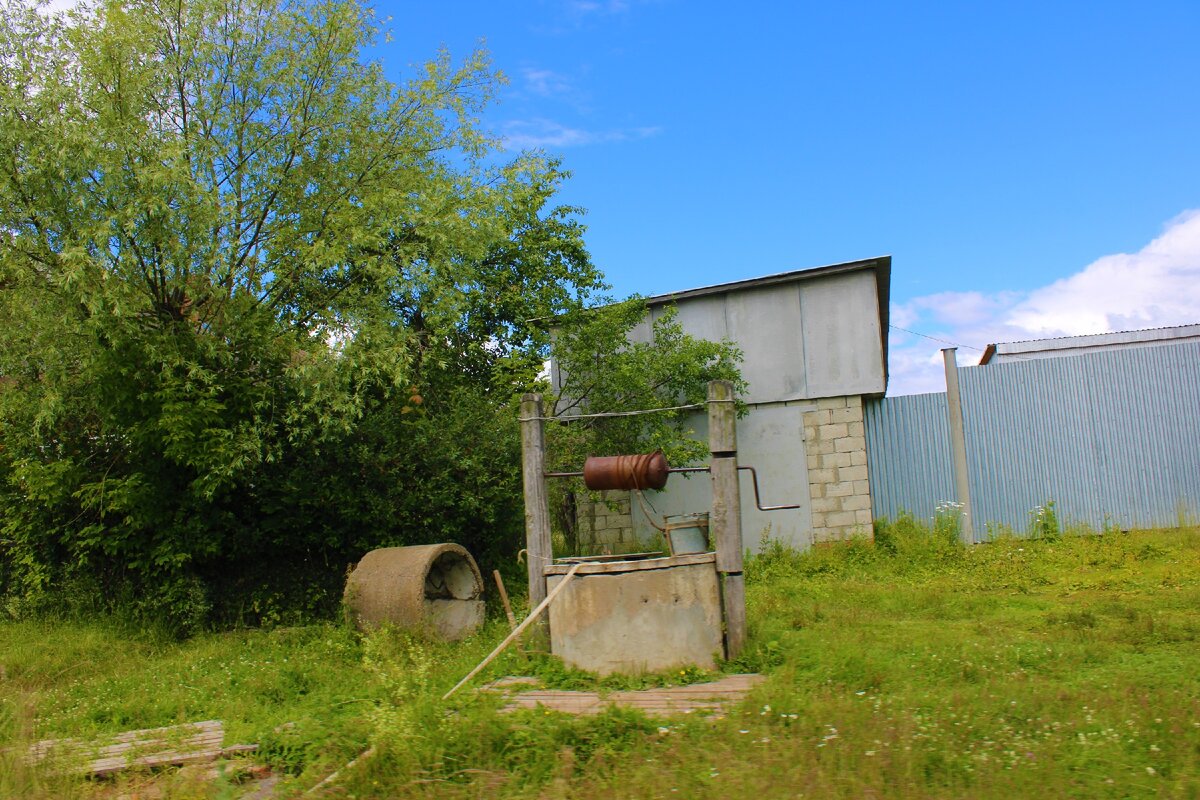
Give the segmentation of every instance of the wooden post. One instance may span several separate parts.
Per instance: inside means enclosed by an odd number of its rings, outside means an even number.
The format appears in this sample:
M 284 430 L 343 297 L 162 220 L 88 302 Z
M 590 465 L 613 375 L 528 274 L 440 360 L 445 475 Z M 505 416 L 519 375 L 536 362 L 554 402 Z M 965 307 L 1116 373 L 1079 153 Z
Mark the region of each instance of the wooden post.
M 732 383 L 728 381 L 711 381 L 708 386 L 709 449 L 711 454 L 712 502 L 710 525 L 715 539 L 716 567 L 722 577 L 722 594 L 726 631 L 726 657 L 736 659 L 744 646 L 746 634 L 745 597 L 739 485 L 737 463 L 736 416 Z
M 523 394 L 520 410 L 523 462 L 523 478 L 525 509 L 526 551 L 528 570 L 528 590 L 530 607 L 538 607 L 546 597 L 546 583 L 543 570 L 552 560 L 550 520 L 544 473 L 545 453 L 542 398 L 540 394 Z

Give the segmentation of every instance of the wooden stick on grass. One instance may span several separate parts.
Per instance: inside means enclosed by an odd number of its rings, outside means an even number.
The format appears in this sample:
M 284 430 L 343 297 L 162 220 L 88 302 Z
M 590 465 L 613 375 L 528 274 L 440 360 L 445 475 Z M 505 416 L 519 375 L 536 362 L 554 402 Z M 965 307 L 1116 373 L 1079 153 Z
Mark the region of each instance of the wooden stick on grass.
M 481 662 L 457 684 L 443 696 L 443 700 L 447 699 L 472 678 L 480 672 L 514 640 L 530 626 L 552 602 L 571 580 L 583 563 L 575 563 L 564 576 L 562 580 L 516 629 Z
M 517 624 L 503 580 L 499 570 L 493 570 L 493 576 L 511 629 L 515 629 Z

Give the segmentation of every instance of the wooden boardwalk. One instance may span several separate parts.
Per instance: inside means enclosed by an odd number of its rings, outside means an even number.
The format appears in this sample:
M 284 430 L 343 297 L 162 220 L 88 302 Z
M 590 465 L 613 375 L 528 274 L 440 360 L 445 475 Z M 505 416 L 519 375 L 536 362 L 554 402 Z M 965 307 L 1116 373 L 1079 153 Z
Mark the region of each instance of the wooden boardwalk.
M 692 713 L 710 717 L 723 716 L 726 705 L 741 701 L 752 688 L 764 680 L 763 676 L 755 674 L 728 675 L 718 681 L 684 686 L 631 691 L 615 691 L 604 695 L 594 692 L 555 690 L 536 688 L 537 680 L 528 678 L 503 678 L 484 687 L 487 691 L 503 692 L 509 695 L 508 702 L 503 711 L 542 708 L 573 714 L 587 715 L 599 713 L 612 706 L 637 709 L 653 716 L 667 716 Z

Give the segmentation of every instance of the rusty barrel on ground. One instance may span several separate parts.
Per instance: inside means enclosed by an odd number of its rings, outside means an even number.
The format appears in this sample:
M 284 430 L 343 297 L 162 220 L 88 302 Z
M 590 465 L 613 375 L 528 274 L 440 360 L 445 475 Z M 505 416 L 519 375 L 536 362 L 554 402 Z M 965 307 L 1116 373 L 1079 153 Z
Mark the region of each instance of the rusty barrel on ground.
M 663 489 L 669 476 L 667 460 L 661 451 L 647 454 L 625 455 L 598 457 L 590 457 L 586 459 L 583 471 L 584 483 L 590 490 Z
M 483 581 L 475 561 L 466 549 L 454 543 L 383 548 L 367 552 L 347 578 L 344 597 L 347 612 L 359 629 L 372 629 L 388 623 L 406 629 L 424 631 L 434 636 L 452 641 L 464 638 L 479 628 L 484 620 Z

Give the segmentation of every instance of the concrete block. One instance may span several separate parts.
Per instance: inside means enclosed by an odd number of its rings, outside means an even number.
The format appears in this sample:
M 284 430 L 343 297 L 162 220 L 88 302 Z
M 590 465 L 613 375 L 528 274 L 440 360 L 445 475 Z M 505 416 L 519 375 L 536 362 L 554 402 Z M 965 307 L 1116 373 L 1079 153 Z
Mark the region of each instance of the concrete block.
M 834 453 L 820 456 L 822 467 L 828 468 L 849 467 L 851 464 L 851 453 Z
M 825 495 L 825 488 L 824 484 L 816 483 L 810 483 L 809 490 L 810 497 L 814 499 L 824 497 Z
M 844 511 L 840 512 L 830 512 L 826 517 L 827 527 L 848 527 L 856 524 L 855 516 L 855 512 L 851 511 Z
M 843 423 L 832 423 L 827 425 L 823 425 L 819 428 L 819 432 L 822 439 L 838 439 L 848 436 L 847 424 Z
M 847 407 L 847 397 L 840 397 L 822 398 L 817 401 L 818 409 L 823 410 L 830 410 Z
M 814 511 L 812 514 L 812 524 L 814 531 L 826 528 L 826 514 L 823 512 L 818 512 Z
M 858 395 L 854 395 L 845 397 L 846 405 L 849 407 L 862 409 L 862 397 Z
M 809 470 L 817 469 L 823 466 L 822 461 L 823 457 L 817 454 L 811 454 L 807 456 L 807 466 Z
M 862 436 L 848 436 L 835 440 L 835 450 L 839 452 L 844 452 L 865 451 L 865 438 Z
M 831 421 L 835 423 L 846 423 L 861 422 L 862 418 L 861 413 L 858 409 L 848 408 L 842 408 L 831 410 Z
M 594 543 L 598 545 L 609 545 L 618 543 L 620 540 L 620 530 L 615 528 L 595 529 L 594 536 Z
M 829 497 L 844 497 L 854 494 L 854 484 L 851 482 L 831 482 L 825 484 L 825 494 Z
M 872 526 L 873 521 L 872 518 L 872 514 L 869 508 L 865 510 L 859 510 L 855 512 L 855 517 L 856 523 L 869 527 Z
M 804 426 L 819 426 L 831 422 L 830 410 L 815 410 L 817 411 L 804 412 L 802 416 Z
M 811 502 L 811 508 L 813 512 L 821 512 L 838 511 L 843 510 L 841 506 L 843 499 L 838 497 L 828 498 L 813 498 Z
M 854 482 L 854 494 L 870 496 L 870 489 L 869 480 L 858 480 Z
M 810 484 L 830 484 L 836 480 L 835 470 L 831 468 L 823 468 L 809 471 L 809 480 Z
M 867 455 L 865 449 L 863 450 L 855 451 L 850 453 L 850 464 L 855 466 L 867 464 Z
M 848 433 L 850 436 L 865 437 L 864 423 L 861 421 L 852 422 L 848 423 Z
M 871 506 L 871 500 L 869 496 L 863 495 L 851 495 L 840 499 L 841 508 L 838 510 L 852 511 L 869 510 Z
M 867 466 L 847 466 L 838 468 L 838 480 L 847 481 L 859 481 L 868 479 Z
M 814 442 L 819 440 L 819 428 L 814 425 L 806 425 L 804 428 L 804 442 L 809 443 Z
M 820 440 L 816 443 L 815 450 L 818 454 L 827 454 L 836 452 L 834 440 Z M 810 445 L 808 452 L 813 452 L 814 448 Z

